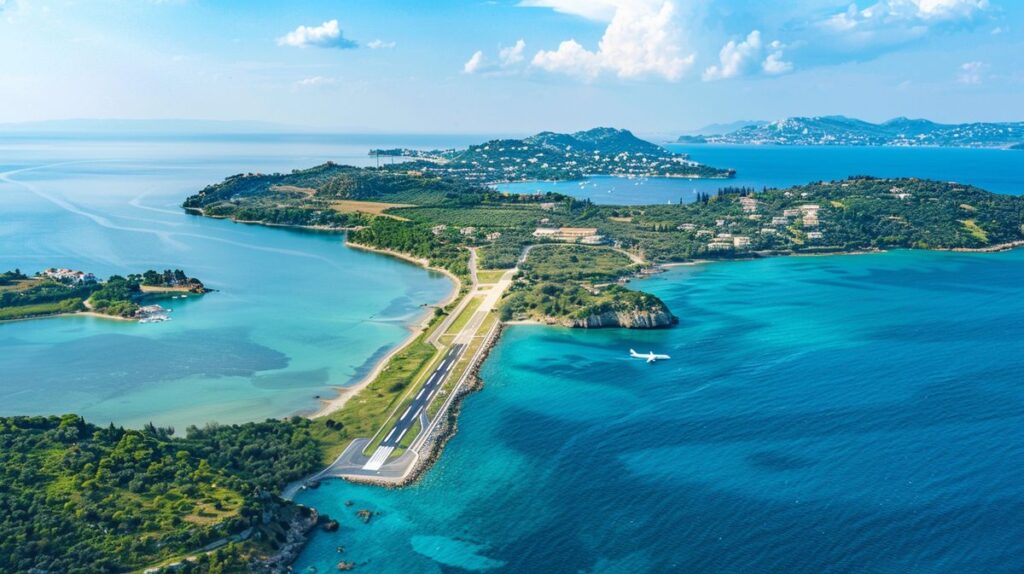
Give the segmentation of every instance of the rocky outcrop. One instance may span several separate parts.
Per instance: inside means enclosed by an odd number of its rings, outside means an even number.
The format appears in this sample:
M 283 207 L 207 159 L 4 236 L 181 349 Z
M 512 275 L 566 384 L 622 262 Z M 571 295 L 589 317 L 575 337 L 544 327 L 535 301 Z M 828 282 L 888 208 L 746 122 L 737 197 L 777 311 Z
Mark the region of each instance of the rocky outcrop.
M 654 310 L 608 311 L 579 318 L 565 318 L 557 322 L 564 326 L 576 328 L 611 328 L 652 329 L 669 327 L 677 323 L 679 319 L 664 309 Z

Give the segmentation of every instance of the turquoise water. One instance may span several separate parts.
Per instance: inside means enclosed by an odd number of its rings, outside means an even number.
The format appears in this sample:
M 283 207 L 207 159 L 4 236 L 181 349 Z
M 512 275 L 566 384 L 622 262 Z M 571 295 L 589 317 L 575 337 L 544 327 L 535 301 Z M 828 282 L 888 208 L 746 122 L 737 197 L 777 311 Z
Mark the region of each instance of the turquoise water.
M 687 180 L 656 178 L 631 179 L 606 177 L 595 177 L 586 182 L 543 182 L 502 184 L 499 189 L 520 193 L 543 191 L 554 191 L 592 200 L 601 204 L 652 204 L 693 200 L 698 192 L 713 193 L 723 186 L 766 187 L 783 187 L 821 180 L 842 179 L 852 175 L 871 175 L 879 177 L 916 177 L 968 183 L 993 192 L 1012 194 L 1024 194 L 1024 154 L 1014 150 L 938 148 L 886 148 L 823 146 L 815 147 L 691 145 L 668 145 L 671 150 L 690 154 L 693 159 L 710 165 L 737 169 L 736 178 L 728 180 Z
M 351 162 L 366 161 L 365 146 L 304 140 L 272 143 L 255 138 L 251 141 L 72 139 L 0 139 L 1 172 L 8 172 L 9 181 L 0 180 L 0 268 L 36 271 L 53 265 L 84 269 L 103 275 L 180 267 L 219 291 L 201 297 L 164 303 L 174 309 L 171 322 L 145 325 L 82 317 L 56 318 L 0 324 L 0 415 L 78 412 L 97 423 L 184 425 L 255 420 L 312 410 L 338 386 L 349 384 L 367 372 L 375 360 L 409 335 L 409 327 L 427 312 L 421 305 L 440 302 L 453 288 L 449 280 L 394 259 L 345 248 L 342 236 L 243 225 L 185 215 L 178 206 L 185 197 L 211 182 L 241 171 L 270 171 L 304 167 L 330 159 Z
M 682 321 L 677 328 L 659 331 L 578 331 L 540 327 L 509 327 L 482 371 L 485 388 L 467 399 L 456 434 L 437 466 L 412 488 L 394 492 L 333 481 L 298 498 L 339 519 L 343 527 L 335 534 L 317 533 L 295 569 L 328 573 L 342 557 L 375 572 L 701 572 L 1019 573 L 1024 570 L 1024 490 L 1020 482 L 1024 459 L 1024 251 L 989 255 L 903 252 L 876 255 L 788 258 L 678 268 L 641 284 L 664 299 Z M 629 348 L 671 354 L 672 360 L 649 365 L 626 357 Z M 367 526 L 353 516 L 361 507 L 382 512 Z
M 339 533 L 316 533 L 295 570 L 329 572 L 344 558 L 370 572 L 833 573 L 1018 573 L 1024 571 L 1024 376 L 1024 251 L 996 254 L 897 252 L 878 255 L 790 258 L 681 267 L 637 285 L 661 296 L 681 319 L 679 327 L 661 331 L 577 331 L 538 327 L 509 327 L 482 370 L 487 387 L 467 399 L 457 433 L 438 464 L 412 488 L 390 491 L 331 481 L 299 498 L 341 521 Z M 408 325 L 452 288 L 448 281 L 396 260 L 346 249 L 340 236 L 242 225 L 186 216 L 177 207 L 184 196 L 231 173 L 293 169 L 324 161 L 366 162 L 365 147 L 411 145 L 399 137 L 373 142 L 335 138 L 186 138 L 116 139 L 0 138 L 0 170 L 14 181 L 0 181 L 0 268 L 81 267 L 102 274 L 179 266 L 220 290 L 200 299 L 174 300 L 174 321 L 149 326 L 72 317 L 0 324 L 0 414 L 80 412 L 97 422 L 184 424 L 251 420 L 311 409 L 334 386 L 350 382 L 406 335 Z M 777 185 L 861 173 L 865 156 L 879 166 L 1015 193 L 1024 181 L 1021 165 L 1003 152 L 971 150 L 822 150 L 818 148 L 719 148 L 694 147 L 694 158 L 741 169 L 740 185 Z M 672 354 L 672 360 L 651 365 L 625 357 L 628 348 Z M 653 201 L 675 198 L 693 182 L 671 180 Z M 381 512 L 366 526 L 353 515 L 362 507 Z M 457 140 L 421 138 L 422 147 L 457 145 Z

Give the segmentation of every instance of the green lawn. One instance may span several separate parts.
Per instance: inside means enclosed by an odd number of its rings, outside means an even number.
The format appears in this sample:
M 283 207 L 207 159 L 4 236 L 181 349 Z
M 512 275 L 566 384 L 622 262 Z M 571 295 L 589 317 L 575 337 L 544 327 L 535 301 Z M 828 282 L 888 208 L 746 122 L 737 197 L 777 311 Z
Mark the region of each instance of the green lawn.
M 353 438 L 373 436 L 386 422 L 396 406 L 408 393 L 413 382 L 421 380 L 439 354 L 434 346 L 426 341 L 441 322 L 436 318 L 428 329 L 389 360 L 388 364 L 374 381 L 346 403 L 343 408 L 327 416 L 316 419 L 310 430 L 321 445 L 325 464 L 329 464 L 343 451 Z
M 78 299 L 69 299 L 58 302 L 0 308 L 0 320 L 6 320 L 27 318 L 31 317 L 73 312 L 82 310 L 82 302 Z
M 480 270 L 477 274 L 479 283 L 484 284 L 493 284 L 498 282 L 507 270 Z
M 481 296 L 471 298 L 466 306 L 461 313 L 452 323 L 449 328 L 445 333 L 445 335 L 457 335 L 466 325 L 483 302 L 483 296 Z

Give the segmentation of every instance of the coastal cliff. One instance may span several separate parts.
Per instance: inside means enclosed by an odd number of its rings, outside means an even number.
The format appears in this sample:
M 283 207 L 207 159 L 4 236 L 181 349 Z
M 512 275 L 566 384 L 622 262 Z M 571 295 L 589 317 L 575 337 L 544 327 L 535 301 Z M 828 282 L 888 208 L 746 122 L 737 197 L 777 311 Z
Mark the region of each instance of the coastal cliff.
M 610 328 L 651 329 L 669 327 L 679 322 L 662 300 L 651 294 L 627 289 L 616 284 L 598 289 L 585 287 L 578 284 L 554 284 L 550 283 L 532 284 L 523 283 L 514 286 L 511 294 L 505 301 L 502 308 L 502 319 L 506 321 L 530 321 L 573 328 Z
M 600 328 L 654 329 L 669 327 L 678 323 L 678 318 L 670 313 L 667 309 L 636 309 L 638 310 L 620 311 L 610 310 L 577 318 L 564 318 L 556 322 L 566 327 L 587 329 Z

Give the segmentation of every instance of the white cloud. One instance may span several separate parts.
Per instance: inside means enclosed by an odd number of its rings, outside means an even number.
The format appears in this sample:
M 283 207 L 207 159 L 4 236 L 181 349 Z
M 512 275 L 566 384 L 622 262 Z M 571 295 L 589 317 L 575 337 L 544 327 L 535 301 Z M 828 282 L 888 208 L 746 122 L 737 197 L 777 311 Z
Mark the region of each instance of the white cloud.
M 616 11 L 620 4 L 625 3 L 612 0 L 521 0 L 517 5 L 523 7 L 534 7 L 549 8 L 558 12 L 577 16 L 596 21 L 609 22 L 614 16 Z
M 386 42 L 380 39 L 376 39 L 366 44 L 367 47 L 371 49 L 390 49 L 396 47 L 396 42 L 392 41 Z
M 525 41 L 523 39 L 519 39 L 513 46 L 500 48 L 499 59 L 502 66 L 507 67 L 514 65 L 524 60 Z
M 968 19 L 990 7 L 987 0 L 881 0 L 861 10 L 856 3 L 851 3 L 845 11 L 834 15 L 823 22 L 825 26 L 837 31 L 846 31 L 873 25 L 893 25 L 916 20 L 922 22 L 932 22 L 950 20 Z
M 481 70 L 485 64 L 483 51 L 477 50 L 463 66 L 463 72 L 467 74 L 474 74 Z
M 984 74 L 988 68 L 988 65 L 980 61 L 964 62 L 960 67 L 960 71 L 957 77 L 957 82 L 968 85 L 976 85 L 982 83 Z
M 684 56 L 678 43 L 679 26 L 675 20 L 675 5 L 669 0 L 596 0 L 589 2 L 582 0 L 523 0 L 519 5 L 545 7 L 599 21 L 607 21 L 608 25 L 596 50 L 589 50 L 574 39 L 565 40 L 553 51 L 537 51 L 530 65 L 550 72 L 563 73 L 592 80 L 605 71 L 623 78 L 633 78 L 652 75 L 676 82 L 692 65 L 695 57 L 692 53 Z
M 333 48 L 340 49 L 349 49 L 357 47 L 356 43 L 344 37 L 337 20 L 333 19 L 315 27 L 301 26 L 277 39 L 277 44 L 281 46 Z
M 779 75 L 793 70 L 793 63 L 784 60 L 784 45 L 778 41 L 773 41 L 766 47 L 763 43 L 760 31 L 752 30 L 743 41 L 730 40 L 721 49 L 719 53 L 719 63 L 706 68 L 701 76 L 704 81 L 711 81 L 737 77 L 752 71 L 759 65 L 761 71 L 770 75 Z M 766 49 L 770 52 L 762 61 L 762 56 Z
M 463 66 L 463 72 L 467 74 L 484 74 L 491 76 L 508 75 L 518 73 L 522 67 L 518 65 L 524 61 L 525 41 L 520 38 L 514 45 L 499 48 L 497 61 L 491 61 L 482 50 L 477 50 Z
M 988 0 L 909 0 L 909 4 L 916 8 L 917 16 L 926 19 L 969 18 L 977 12 L 985 10 L 990 6 Z M 904 3 L 890 0 L 890 4 L 896 5 Z
M 702 79 L 707 81 L 730 78 L 740 75 L 749 67 L 752 62 L 759 58 L 762 49 L 760 32 L 757 30 L 750 32 L 744 41 L 738 43 L 732 39 L 726 43 L 720 51 L 719 56 L 720 64 L 710 66 L 703 72 Z
M 777 49 L 768 55 L 762 63 L 762 68 L 765 73 L 771 75 L 777 75 L 790 72 L 793 68 L 793 63 L 783 60 L 784 55 L 782 49 Z M 779 42 L 773 42 L 773 46 Z
M 332 78 L 320 76 L 314 76 L 300 80 L 295 84 L 299 87 L 320 87 L 333 85 L 337 84 L 337 78 Z

